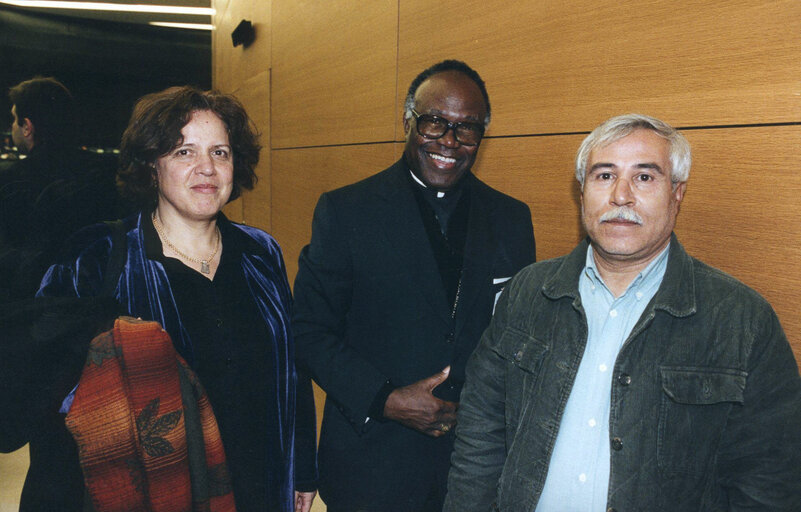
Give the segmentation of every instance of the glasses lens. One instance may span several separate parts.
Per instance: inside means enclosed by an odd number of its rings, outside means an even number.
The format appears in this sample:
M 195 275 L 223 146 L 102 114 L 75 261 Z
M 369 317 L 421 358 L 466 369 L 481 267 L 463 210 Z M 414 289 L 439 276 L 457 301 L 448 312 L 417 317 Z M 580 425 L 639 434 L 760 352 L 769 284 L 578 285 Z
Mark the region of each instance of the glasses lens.
M 439 138 L 445 135 L 449 128 L 449 123 L 446 119 L 431 115 L 425 114 L 416 116 L 417 131 L 423 136 L 427 138 L 434 139 Z M 465 122 L 452 125 L 455 137 L 458 142 L 465 145 L 475 145 L 479 143 L 483 135 L 484 127 L 478 123 Z
M 483 135 L 483 128 L 481 125 L 473 123 L 459 123 L 455 128 L 455 135 L 457 140 L 461 143 L 467 145 L 475 145 L 480 141 Z
M 447 129 L 447 122 L 443 119 L 429 115 L 420 115 L 417 119 L 417 127 L 420 134 L 428 138 L 438 138 L 442 136 Z

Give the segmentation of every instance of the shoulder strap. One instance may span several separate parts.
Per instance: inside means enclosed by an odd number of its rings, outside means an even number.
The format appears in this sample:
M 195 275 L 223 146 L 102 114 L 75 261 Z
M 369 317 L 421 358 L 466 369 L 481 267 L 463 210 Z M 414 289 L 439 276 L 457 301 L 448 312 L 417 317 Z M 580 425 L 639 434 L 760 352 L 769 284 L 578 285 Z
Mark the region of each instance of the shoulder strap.
M 104 277 L 103 286 L 101 290 L 100 296 L 105 297 L 113 297 L 119 278 L 122 273 L 125 263 L 127 250 L 126 233 L 123 220 L 118 220 L 114 221 L 105 221 L 111 230 L 112 235 L 111 240 L 112 244 L 110 257 L 108 261 Z

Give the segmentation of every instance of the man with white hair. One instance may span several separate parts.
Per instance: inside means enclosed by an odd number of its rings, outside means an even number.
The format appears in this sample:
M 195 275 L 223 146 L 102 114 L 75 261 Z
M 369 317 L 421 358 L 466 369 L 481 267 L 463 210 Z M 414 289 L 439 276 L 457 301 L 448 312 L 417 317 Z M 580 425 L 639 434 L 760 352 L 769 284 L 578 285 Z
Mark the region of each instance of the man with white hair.
M 735 279 L 687 255 L 673 232 L 691 164 L 690 147 L 682 135 L 663 121 L 633 113 L 605 121 L 584 140 L 576 159 L 576 176 L 581 186 L 582 223 L 589 237 L 567 256 L 530 265 L 516 276 L 503 292 L 491 323 L 467 366 L 444 512 L 498 511 L 580 511 L 745 510 L 798 511 L 801 504 L 801 385 L 796 362 L 774 311 L 761 296 Z

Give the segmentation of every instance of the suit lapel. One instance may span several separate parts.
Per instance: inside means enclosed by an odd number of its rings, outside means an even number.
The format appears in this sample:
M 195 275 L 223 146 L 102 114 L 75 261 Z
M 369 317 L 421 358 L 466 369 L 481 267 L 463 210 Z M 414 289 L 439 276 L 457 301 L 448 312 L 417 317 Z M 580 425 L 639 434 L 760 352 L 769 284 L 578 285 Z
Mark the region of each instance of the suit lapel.
M 495 245 L 489 220 L 491 204 L 486 194 L 482 183 L 476 178 L 472 177 L 470 211 L 468 219 L 468 229 L 465 245 L 460 296 L 456 319 L 456 332 L 457 337 L 476 306 L 479 298 L 487 295 L 490 291 L 492 264 L 492 255 Z
M 445 321 L 450 322 L 450 310 L 434 254 L 422 221 L 419 209 L 406 175 L 409 171 L 402 159 L 390 168 L 378 191 L 384 210 L 376 213 L 384 223 L 382 231 L 385 242 L 399 265 L 408 268 L 414 286 L 422 294 L 433 310 Z

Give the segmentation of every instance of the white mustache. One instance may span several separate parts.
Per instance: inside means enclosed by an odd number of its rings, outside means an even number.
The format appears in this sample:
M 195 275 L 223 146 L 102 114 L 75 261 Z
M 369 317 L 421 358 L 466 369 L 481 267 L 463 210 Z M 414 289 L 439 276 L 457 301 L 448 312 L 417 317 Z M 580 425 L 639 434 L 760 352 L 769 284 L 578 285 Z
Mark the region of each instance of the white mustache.
M 603 214 L 598 221 L 605 222 L 617 220 L 622 220 L 635 223 L 639 225 L 643 225 L 643 219 L 633 210 L 625 206 L 623 207 L 618 207 Z

